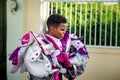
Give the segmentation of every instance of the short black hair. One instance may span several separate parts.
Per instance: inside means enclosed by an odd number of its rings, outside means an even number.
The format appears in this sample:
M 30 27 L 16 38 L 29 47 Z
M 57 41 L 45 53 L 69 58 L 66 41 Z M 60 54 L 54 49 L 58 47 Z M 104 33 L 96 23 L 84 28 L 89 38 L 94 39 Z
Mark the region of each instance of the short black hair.
M 66 18 L 59 14 L 53 14 L 49 16 L 47 20 L 47 24 L 48 30 L 50 26 L 53 26 L 57 28 L 58 27 L 60 23 L 67 23 L 67 22 Z

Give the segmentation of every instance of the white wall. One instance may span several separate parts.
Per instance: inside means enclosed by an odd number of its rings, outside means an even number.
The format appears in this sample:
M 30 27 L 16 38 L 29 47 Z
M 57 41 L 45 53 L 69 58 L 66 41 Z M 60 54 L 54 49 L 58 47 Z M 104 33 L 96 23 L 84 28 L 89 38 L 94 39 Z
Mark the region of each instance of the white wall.
M 12 74 L 10 73 L 11 67 L 12 66 L 10 62 L 8 60 L 8 56 L 20 43 L 19 39 L 20 39 L 23 32 L 23 8 L 24 10 L 23 5 L 23 1 L 21 0 L 17 0 L 19 5 L 19 9 L 18 10 L 14 15 L 12 13 L 11 15 L 10 8 L 8 6 L 9 0 L 7 0 L 7 80 L 22 80 L 22 73 L 21 75 L 18 71 L 16 74 Z

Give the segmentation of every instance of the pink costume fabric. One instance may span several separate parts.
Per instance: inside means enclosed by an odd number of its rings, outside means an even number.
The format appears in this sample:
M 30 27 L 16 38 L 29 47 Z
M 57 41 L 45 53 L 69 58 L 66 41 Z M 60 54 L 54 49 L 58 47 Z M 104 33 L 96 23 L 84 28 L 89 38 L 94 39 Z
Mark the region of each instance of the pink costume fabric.
M 22 37 L 21 42 L 22 46 L 16 48 L 11 54 L 9 58 L 10 62 L 11 60 L 13 65 L 17 65 L 18 63 L 18 55 L 19 51 L 21 48 L 22 47 L 27 46 L 27 45 L 29 41 L 29 37 L 30 39 L 29 33 L 27 33 Z
M 57 57 L 57 59 L 60 64 L 65 63 L 66 64 L 66 68 L 70 68 L 72 65 L 70 62 L 68 55 L 64 52 L 63 53 L 64 49 L 63 51 L 63 44 L 64 46 L 66 45 L 61 43 L 63 42 L 61 40 L 49 35 L 47 35 L 46 38 L 53 43 L 53 46 L 57 49 L 55 50 L 60 50 L 61 52 Z M 53 76 L 54 80 L 60 80 L 59 75 L 59 73 L 57 72 L 53 74 Z M 53 70 L 55 68 L 59 68 L 57 66 L 53 66 Z M 68 41 L 62 40 L 65 41 L 64 43 Z M 68 39 L 67 38 L 67 40 L 68 40 Z

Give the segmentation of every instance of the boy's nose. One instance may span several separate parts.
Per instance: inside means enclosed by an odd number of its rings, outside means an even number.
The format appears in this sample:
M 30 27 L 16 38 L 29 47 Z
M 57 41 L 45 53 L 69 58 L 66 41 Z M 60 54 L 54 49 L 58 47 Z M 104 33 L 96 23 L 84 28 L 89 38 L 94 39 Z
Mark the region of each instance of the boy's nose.
M 66 30 L 62 32 L 64 33 L 62 34 L 65 34 Z
M 62 33 L 65 34 L 65 31 Z

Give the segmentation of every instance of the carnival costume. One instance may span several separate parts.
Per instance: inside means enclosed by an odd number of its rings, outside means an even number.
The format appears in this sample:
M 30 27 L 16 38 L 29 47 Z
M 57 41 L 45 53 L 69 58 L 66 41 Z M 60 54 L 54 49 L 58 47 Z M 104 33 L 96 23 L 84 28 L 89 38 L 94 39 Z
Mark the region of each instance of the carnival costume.
M 20 69 L 21 73 L 26 72 L 28 75 L 28 80 L 31 80 L 31 78 L 34 80 L 60 80 L 59 75 L 59 74 L 63 74 L 66 78 L 73 78 L 73 79 L 79 76 L 83 73 L 87 63 L 87 59 L 89 58 L 87 50 L 85 45 L 81 42 L 82 38 L 75 37 L 77 36 L 75 35 L 66 33 L 63 39 L 60 40 L 53 37 L 49 35 L 44 34 L 43 30 L 40 31 L 40 32 L 36 34 L 31 31 L 30 31 L 23 36 L 21 40 L 21 43 L 22 45 L 16 48 L 11 54 L 9 58 L 10 61 L 12 61 L 13 69 L 12 67 L 11 73 L 13 73 L 17 72 L 20 67 Z

